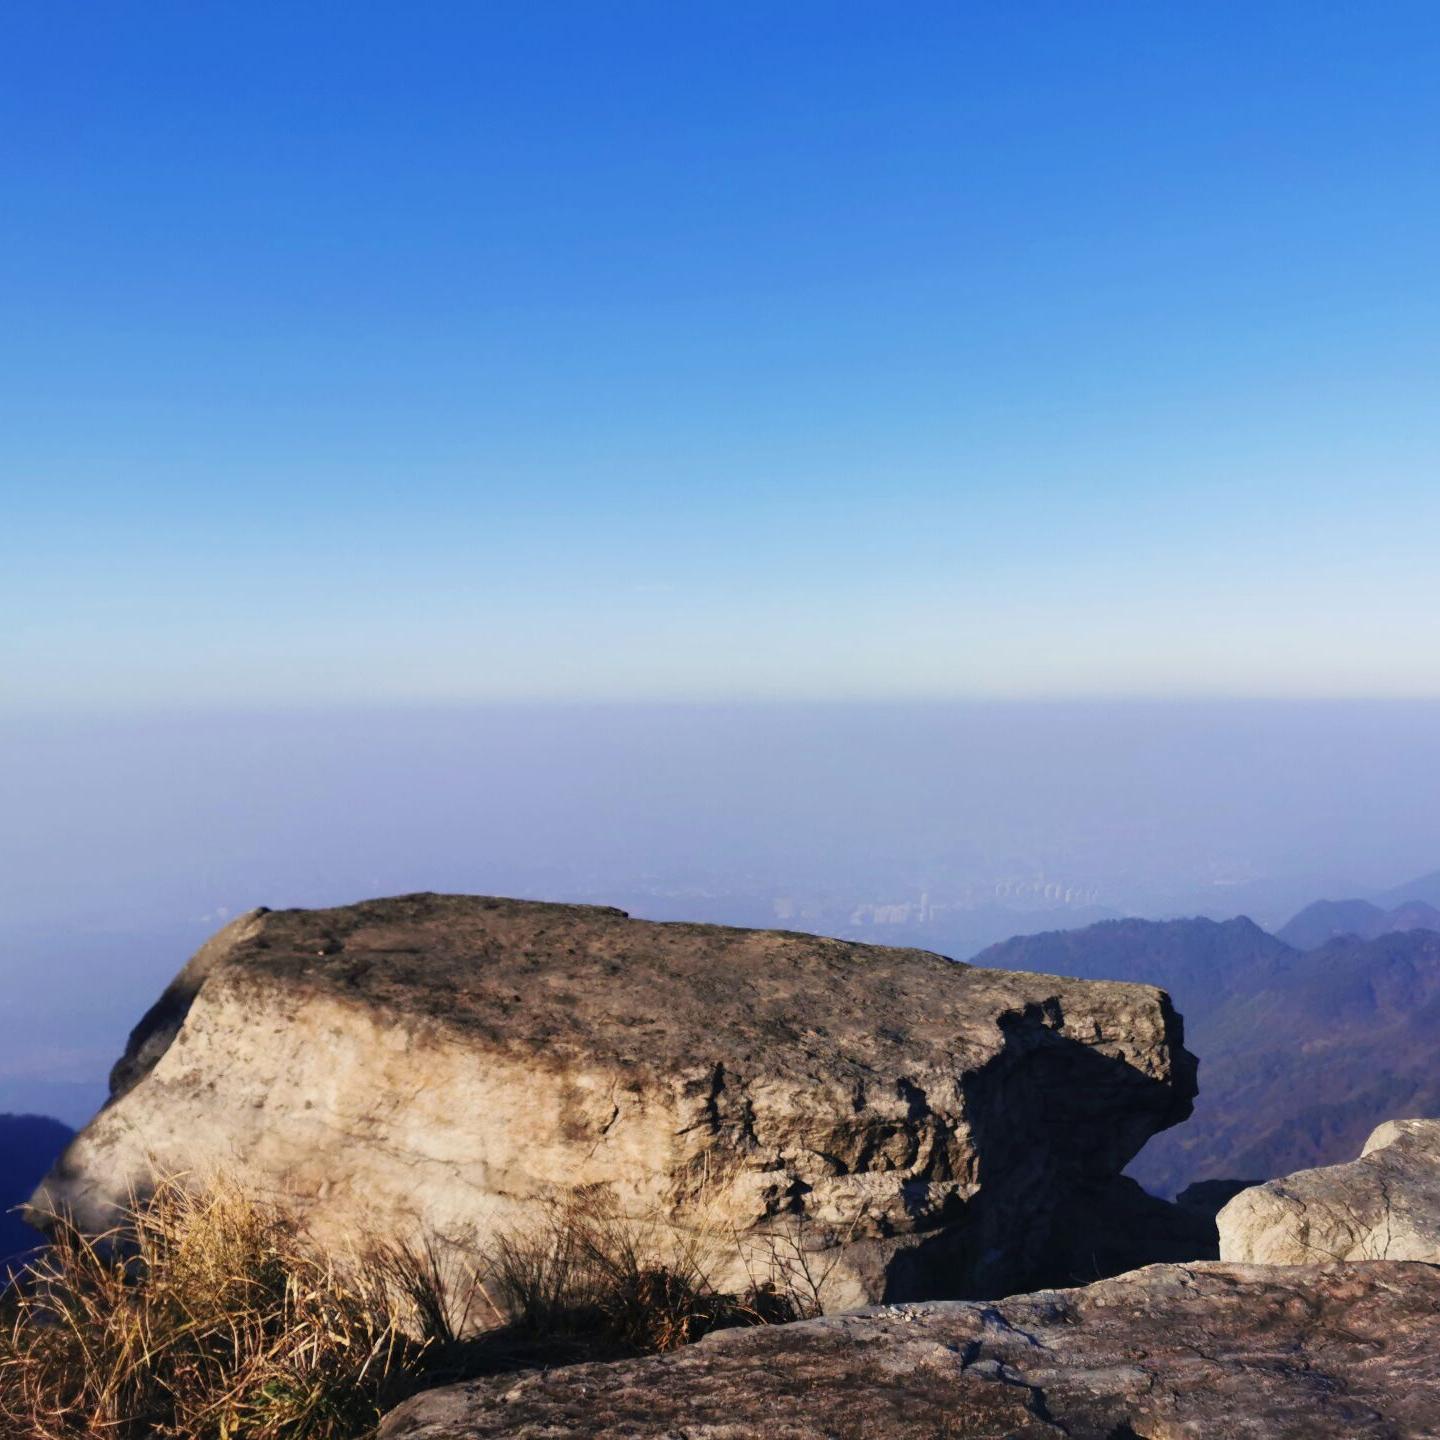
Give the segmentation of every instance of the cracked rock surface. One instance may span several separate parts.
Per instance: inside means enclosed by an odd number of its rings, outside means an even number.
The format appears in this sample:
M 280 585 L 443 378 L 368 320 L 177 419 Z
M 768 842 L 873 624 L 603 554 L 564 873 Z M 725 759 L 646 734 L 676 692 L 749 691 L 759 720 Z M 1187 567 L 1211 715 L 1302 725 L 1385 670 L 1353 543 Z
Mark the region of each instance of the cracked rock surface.
M 1217 1222 L 1223 1259 L 1270 1264 L 1307 1264 L 1327 1259 L 1348 1260 L 1391 1259 L 1440 1263 L 1440 1119 L 1406 1119 L 1385 1122 L 1370 1135 L 1359 1158 L 1345 1164 L 1305 1170 L 1241 1191 L 1218 1213 Z
M 416 1397 L 387 1417 L 379 1440 L 557 1440 L 578 1436 L 662 1440 L 1030 1440 L 1059 1436 L 1095 1440 L 1413 1440 L 1440 1434 L 1440 1270 L 1417 1263 L 1375 1262 L 1290 1269 L 1235 1265 L 1155 1266 L 1078 1290 L 1040 1292 L 992 1303 L 956 1302 L 884 1307 L 769 1329 L 720 1332 L 669 1356 L 611 1364 L 591 1364 L 449 1388 Z
M 433 1237 L 463 1249 L 530 1218 L 543 1198 L 594 1187 L 628 1213 L 747 1237 L 799 1226 L 803 1245 L 839 1257 L 830 1274 L 829 1304 L 1002 1293 L 1055 1279 L 1052 1248 L 1069 1197 L 1113 1179 L 1152 1133 L 1188 1116 L 1196 1075 L 1169 998 L 1150 987 L 978 969 L 929 954 L 790 933 L 636 921 L 617 910 L 461 896 L 415 895 L 326 910 L 251 911 L 208 942 L 139 1024 L 112 1078 L 113 1099 L 71 1146 L 36 1196 L 39 1208 L 65 1208 L 96 1229 L 155 1174 L 223 1172 L 296 1208 L 322 1239 Z

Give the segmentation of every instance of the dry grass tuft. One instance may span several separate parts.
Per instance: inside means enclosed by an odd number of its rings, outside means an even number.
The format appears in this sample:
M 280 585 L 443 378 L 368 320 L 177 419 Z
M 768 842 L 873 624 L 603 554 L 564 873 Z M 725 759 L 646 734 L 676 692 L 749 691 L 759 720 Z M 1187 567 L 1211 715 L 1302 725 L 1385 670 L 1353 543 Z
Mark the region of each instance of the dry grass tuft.
M 7 1295 L 0 1335 L 0 1431 L 16 1440 L 71 1440 L 77 1436 L 183 1437 L 187 1440 L 335 1440 L 365 1434 L 387 1407 L 410 1391 L 431 1339 L 417 1323 L 417 1306 L 395 1287 L 393 1275 L 379 1262 L 341 1268 L 310 1244 L 284 1216 L 222 1183 L 198 1192 L 167 1181 L 112 1234 L 92 1239 L 57 1221 L 54 1241 Z
M 419 1389 L 481 1373 L 590 1358 L 668 1352 L 720 1327 L 779 1323 L 819 1312 L 811 1275 L 774 1249 L 740 1293 L 727 1293 L 711 1280 L 722 1260 L 736 1261 L 735 1238 L 678 1231 L 661 1221 L 634 1221 L 593 1194 L 542 1206 L 533 1225 L 497 1240 L 478 1273 L 433 1246 L 374 1245 L 338 1264 L 283 1214 L 222 1181 L 197 1189 L 169 1180 L 109 1235 L 93 1239 L 56 1220 L 53 1242 L 0 1300 L 0 1434 L 8 1440 L 141 1440 L 353 1440 L 370 1435 L 383 1412 Z
M 658 1220 L 638 1220 L 621 1215 L 600 1196 L 584 1195 L 550 1204 L 530 1229 L 499 1238 L 491 1254 L 491 1288 L 515 1330 L 537 1336 L 588 1338 L 627 1353 L 664 1353 L 694 1341 L 715 1328 L 784 1323 L 819 1311 L 785 1281 L 787 1277 L 772 1266 L 765 1275 L 752 1275 L 742 1294 L 723 1291 L 712 1279 L 728 1247 L 721 1233 L 680 1231 Z

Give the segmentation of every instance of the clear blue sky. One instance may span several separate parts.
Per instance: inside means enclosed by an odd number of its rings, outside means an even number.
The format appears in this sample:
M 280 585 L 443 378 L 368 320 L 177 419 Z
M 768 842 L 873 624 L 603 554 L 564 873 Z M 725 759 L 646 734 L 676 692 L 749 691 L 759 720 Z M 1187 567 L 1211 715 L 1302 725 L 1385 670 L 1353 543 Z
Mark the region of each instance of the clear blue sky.
M 0 702 L 41 707 L 476 699 L 1172 694 L 1440 694 L 1440 13 L 1433 3 L 674 3 L 42 3 L 9 3 L 0 19 L 0 663 Z

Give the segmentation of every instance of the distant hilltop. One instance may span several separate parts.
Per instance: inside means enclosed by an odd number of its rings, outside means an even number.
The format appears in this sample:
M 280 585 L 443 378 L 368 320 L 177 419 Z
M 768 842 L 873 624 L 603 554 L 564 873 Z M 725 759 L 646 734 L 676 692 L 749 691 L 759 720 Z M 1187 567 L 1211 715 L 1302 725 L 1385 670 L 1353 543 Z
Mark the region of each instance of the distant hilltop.
M 1298 949 L 1312 950 L 1343 936 L 1354 936 L 1363 939 L 1376 939 L 1383 935 L 1420 929 L 1440 932 L 1440 909 L 1422 900 L 1408 900 L 1388 909 L 1370 901 L 1357 899 L 1345 901 L 1319 901 L 1307 907 L 1276 932 L 1279 938 Z
M 974 964 L 1159 984 L 1172 995 L 1185 1020 L 1186 1041 L 1201 1057 L 1201 1083 L 1194 1116 L 1186 1125 L 1153 1140 L 1128 1171 L 1157 1193 L 1169 1194 L 1196 1180 L 1237 1176 L 1264 1178 L 1352 1158 L 1374 1126 L 1396 1114 L 1440 1116 L 1440 915 L 1421 900 L 1386 909 L 1364 902 L 1321 902 L 1306 908 L 1275 937 L 1247 920 L 1105 921 L 1083 929 L 1014 937 L 975 955 Z

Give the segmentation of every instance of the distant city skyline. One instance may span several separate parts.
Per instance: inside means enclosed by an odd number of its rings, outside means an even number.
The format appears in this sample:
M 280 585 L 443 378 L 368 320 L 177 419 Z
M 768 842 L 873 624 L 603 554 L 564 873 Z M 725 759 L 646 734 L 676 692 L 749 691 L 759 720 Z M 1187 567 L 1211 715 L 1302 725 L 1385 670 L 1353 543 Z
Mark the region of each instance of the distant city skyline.
M 1440 85 L 1440 11 L 1431 5 L 993 5 L 550 3 L 60 7 L 29 1 L 8 7 L 0 65 L 0 170 L 8 211 L 0 246 L 0 610 L 0 708 L 67 711 L 528 701 L 1107 696 L 1440 696 L 1440 404 Z

